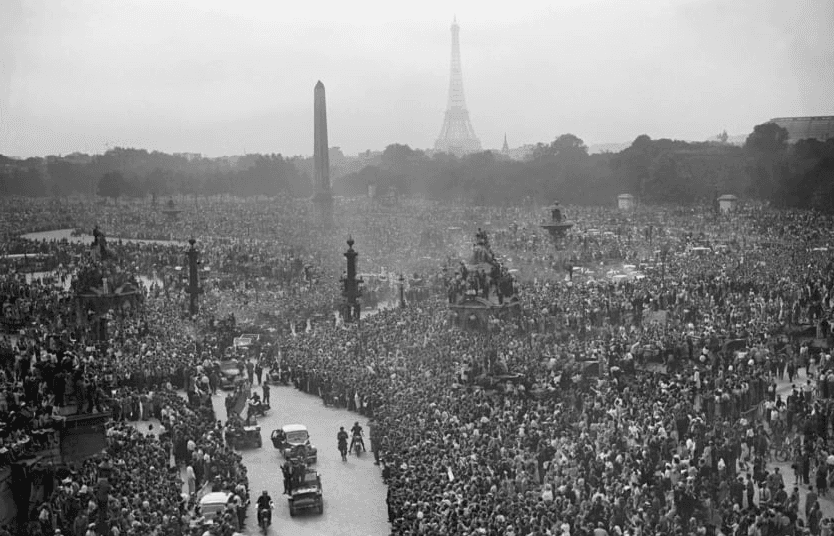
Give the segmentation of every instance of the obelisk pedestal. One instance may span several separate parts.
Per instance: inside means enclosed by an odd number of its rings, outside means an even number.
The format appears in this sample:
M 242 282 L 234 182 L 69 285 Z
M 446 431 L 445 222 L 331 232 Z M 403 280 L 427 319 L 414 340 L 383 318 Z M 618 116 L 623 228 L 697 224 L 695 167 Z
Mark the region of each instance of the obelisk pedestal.
M 325 88 L 322 82 L 318 81 L 314 89 L 314 166 L 313 203 L 316 214 L 316 222 L 318 226 L 328 229 L 333 227 L 332 207 L 333 203 L 329 174 L 329 151 L 327 131 Z

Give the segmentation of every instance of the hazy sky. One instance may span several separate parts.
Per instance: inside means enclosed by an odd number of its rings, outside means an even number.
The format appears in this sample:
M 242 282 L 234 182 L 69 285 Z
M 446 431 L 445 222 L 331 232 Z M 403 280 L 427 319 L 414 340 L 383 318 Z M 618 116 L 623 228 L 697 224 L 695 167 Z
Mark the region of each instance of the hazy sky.
M 175 152 L 196 152 L 212 156 L 249 152 L 312 153 L 313 86 L 320 78 L 326 86 L 330 144 L 350 154 L 398 142 L 421 148 L 431 147 L 441 128 L 448 87 L 452 16 L 460 23 L 464 86 L 472 123 L 485 148 L 500 148 L 506 131 L 511 146 L 546 141 L 570 131 L 589 143 L 630 141 L 638 135 L 702 140 L 725 129 L 731 134 L 749 133 L 754 125 L 777 116 L 834 114 L 834 3 L 830 0 L 670 0 L 433 1 L 405 2 L 386 1 L 98 0 L 0 0 L 0 154 L 21 156 L 104 151 L 106 144 Z

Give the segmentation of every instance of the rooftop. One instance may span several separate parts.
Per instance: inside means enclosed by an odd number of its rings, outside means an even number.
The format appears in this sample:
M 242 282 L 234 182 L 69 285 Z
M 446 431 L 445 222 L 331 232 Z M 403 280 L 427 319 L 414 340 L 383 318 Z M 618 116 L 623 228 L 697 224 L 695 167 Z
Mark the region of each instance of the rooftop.
M 830 138 L 834 138 L 834 116 L 810 116 L 806 117 L 788 117 L 774 118 L 769 121 L 783 127 L 788 131 L 789 137 L 788 141 L 793 143 L 803 139 L 816 139 L 820 141 L 825 141 Z

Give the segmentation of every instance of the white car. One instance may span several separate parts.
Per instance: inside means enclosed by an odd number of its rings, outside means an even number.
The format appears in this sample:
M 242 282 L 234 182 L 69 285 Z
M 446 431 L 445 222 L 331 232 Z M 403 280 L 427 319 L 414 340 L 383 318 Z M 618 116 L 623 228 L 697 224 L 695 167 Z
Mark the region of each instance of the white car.
M 212 521 L 226 509 L 226 506 L 232 498 L 232 494 L 227 492 L 210 492 L 203 496 L 199 501 L 200 511 L 205 521 Z

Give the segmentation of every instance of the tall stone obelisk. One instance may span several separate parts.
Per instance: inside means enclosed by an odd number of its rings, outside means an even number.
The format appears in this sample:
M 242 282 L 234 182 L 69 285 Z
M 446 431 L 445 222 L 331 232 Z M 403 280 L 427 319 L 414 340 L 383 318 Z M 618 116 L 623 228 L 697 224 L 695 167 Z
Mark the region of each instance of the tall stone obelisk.
M 327 131 L 325 88 L 322 82 L 318 81 L 314 89 L 314 173 L 313 196 L 312 200 L 315 208 L 317 224 L 328 229 L 333 227 L 332 205 L 333 203 L 329 173 L 329 151 Z

